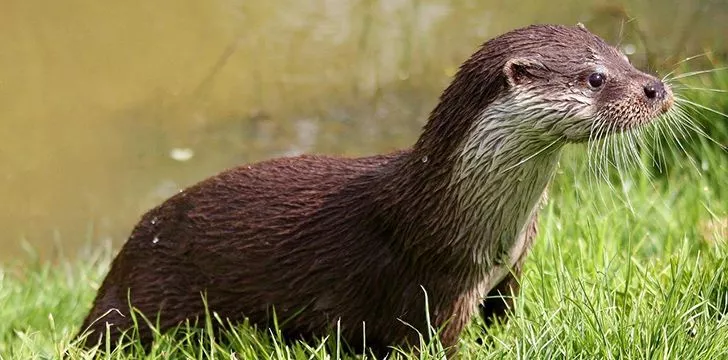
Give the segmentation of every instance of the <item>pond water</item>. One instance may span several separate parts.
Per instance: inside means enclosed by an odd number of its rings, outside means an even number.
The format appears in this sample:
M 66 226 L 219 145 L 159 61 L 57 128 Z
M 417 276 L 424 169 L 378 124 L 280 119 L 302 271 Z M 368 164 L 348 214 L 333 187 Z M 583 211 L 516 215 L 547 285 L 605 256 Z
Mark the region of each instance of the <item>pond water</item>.
M 637 60 L 660 69 L 678 58 L 721 46 L 728 21 L 726 2 L 641 1 L 606 5 L 603 1 L 566 1 L 558 7 L 551 2 L 531 1 L 361 0 L 260 1 L 222 0 L 94 1 L 3 0 L 0 6 L 0 176 L 0 262 L 16 258 L 26 242 L 44 258 L 61 249 L 72 257 L 80 246 L 123 241 L 140 215 L 178 190 L 230 166 L 270 157 L 303 152 L 320 152 L 353 156 L 393 150 L 411 144 L 440 93 L 459 64 L 483 41 L 506 30 L 536 22 L 575 23 L 580 21 L 607 39 L 631 47 Z

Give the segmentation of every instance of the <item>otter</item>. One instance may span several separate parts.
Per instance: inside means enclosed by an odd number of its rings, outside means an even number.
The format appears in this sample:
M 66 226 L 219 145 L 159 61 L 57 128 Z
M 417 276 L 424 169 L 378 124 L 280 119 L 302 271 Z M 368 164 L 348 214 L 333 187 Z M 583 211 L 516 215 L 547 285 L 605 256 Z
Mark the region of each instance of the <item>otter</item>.
M 313 155 L 278 158 L 226 170 L 184 190 L 144 214 L 113 261 L 79 333 L 87 346 L 107 337 L 116 343 L 133 325 L 131 308 L 142 314 L 162 331 L 213 312 L 233 323 L 245 321 L 266 327 L 275 313 L 281 333 L 288 339 L 316 339 L 334 330 L 353 348 L 385 355 L 393 346 L 417 350 L 420 337 L 434 327 L 443 346 L 453 350 L 463 329 L 478 312 L 488 321 L 505 319 L 517 293 L 522 266 L 536 234 L 538 208 L 565 144 L 587 141 L 644 125 L 668 112 L 674 100 L 670 88 L 657 78 L 635 69 L 621 52 L 582 26 L 534 25 L 507 32 L 484 43 L 459 69 L 429 117 L 418 140 L 411 148 L 387 154 L 353 158 Z M 138 336 L 144 344 L 152 341 L 152 330 L 141 321 Z

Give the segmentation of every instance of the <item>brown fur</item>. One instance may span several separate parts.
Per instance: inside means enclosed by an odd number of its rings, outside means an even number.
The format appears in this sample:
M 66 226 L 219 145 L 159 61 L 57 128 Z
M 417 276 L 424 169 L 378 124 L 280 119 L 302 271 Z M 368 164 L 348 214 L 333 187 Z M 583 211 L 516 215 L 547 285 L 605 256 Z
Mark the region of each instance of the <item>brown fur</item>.
M 549 81 L 549 71 L 567 76 L 564 59 L 575 62 L 590 55 L 587 48 L 604 57 L 619 55 L 586 29 L 555 26 L 534 26 L 509 33 L 489 41 L 463 65 L 450 86 L 445 90 L 414 148 L 390 154 L 352 159 L 310 155 L 276 159 L 227 170 L 177 194 L 144 215 L 113 262 L 82 328 L 97 336 L 106 332 L 106 323 L 111 324 L 110 338 L 116 342 L 121 332 L 132 327 L 128 301 L 154 322 L 158 314 L 162 330 L 205 314 L 201 296 L 205 294 L 210 311 L 237 322 L 245 318 L 267 327 L 273 307 L 278 318 L 287 320 L 281 331 L 290 338 L 309 338 L 323 335 L 340 321 L 341 335 L 354 348 L 363 342 L 362 322 L 366 324 L 366 344 L 377 354 L 387 353 L 389 346 L 417 346 L 419 333 L 427 334 L 426 309 L 430 313 L 433 327 L 441 328 L 440 341 L 451 348 L 486 293 L 480 312 L 489 320 L 504 316 L 513 303 L 509 296 L 518 292 L 518 280 L 524 257 L 536 233 L 535 204 L 525 200 L 518 217 L 499 213 L 498 203 L 489 208 L 489 198 L 468 199 L 470 206 L 482 206 L 497 225 L 509 220 L 515 232 L 490 235 L 484 229 L 461 220 L 463 209 L 454 180 L 467 138 L 473 136 L 474 124 L 489 105 L 520 86 Z M 513 270 L 502 277 L 488 275 L 498 261 L 495 257 L 508 252 L 521 236 L 524 245 L 513 262 L 503 265 Z M 548 130 L 528 130 L 534 142 L 519 151 L 531 151 L 548 132 L 564 131 L 558 123 Z M 494 258 L 474 260 L 474 249 L 490 249 Z M 147 344 L 152 339 L 149 329 L 142 327 L 140 336 Z M 457 242 L 461 234 L 467 243 Z

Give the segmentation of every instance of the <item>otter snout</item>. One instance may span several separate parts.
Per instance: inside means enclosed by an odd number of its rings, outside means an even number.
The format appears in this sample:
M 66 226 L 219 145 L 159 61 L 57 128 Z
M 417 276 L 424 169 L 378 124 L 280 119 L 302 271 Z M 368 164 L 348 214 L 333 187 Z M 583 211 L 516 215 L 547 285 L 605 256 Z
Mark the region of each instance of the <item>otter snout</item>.
M 643 92 L 648 102 L 652 102 L 659 106 L 662 113 L 667 112 L 671 107 L 673 103 L 672 93 L 669 87 L 657 78 L 650 78 L 643 86 Z
M 664 84 L 660 81 L 651 81 L 644 85 L 643 87 L 645 95 L 648 99 L 655 100 L 655 99 L 660 100 L 664 99 L 666 95 Z

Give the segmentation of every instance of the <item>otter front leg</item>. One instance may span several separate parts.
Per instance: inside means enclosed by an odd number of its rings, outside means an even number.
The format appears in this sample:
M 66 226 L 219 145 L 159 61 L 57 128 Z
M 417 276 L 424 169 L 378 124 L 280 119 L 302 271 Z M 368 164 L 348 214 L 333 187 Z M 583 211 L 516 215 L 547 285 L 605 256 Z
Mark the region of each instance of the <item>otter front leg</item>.
M 538 217 L 535 213 L 531 219 L 526 230 L 523 234 L 523 251 L 504 278 L 494 287 L 488 293 L 486 297 L 481 303 L 479 307 L 480 314 L 484 321 L 486 326 L 490 326 L 494 321 L 498 320 L 505 321 L 509 312 L 514 306 L 514 301 L 520 290 L 520 278 L 522 270 L 522 265 L 537 233 Z M 545 191 L 543 197 L 545 199 Z
M 514 300 L 520 290 L 519 277 L 520 279 L 520 267 L 507 274 L 505 278 L 488 293 L 486 297 L 479 306 L 479 311 L 481 316 L 484 321 L 486 326 L 492 325 L 496 320 L 505 321 L 510 310 L 512 310 L 514 305 Z

